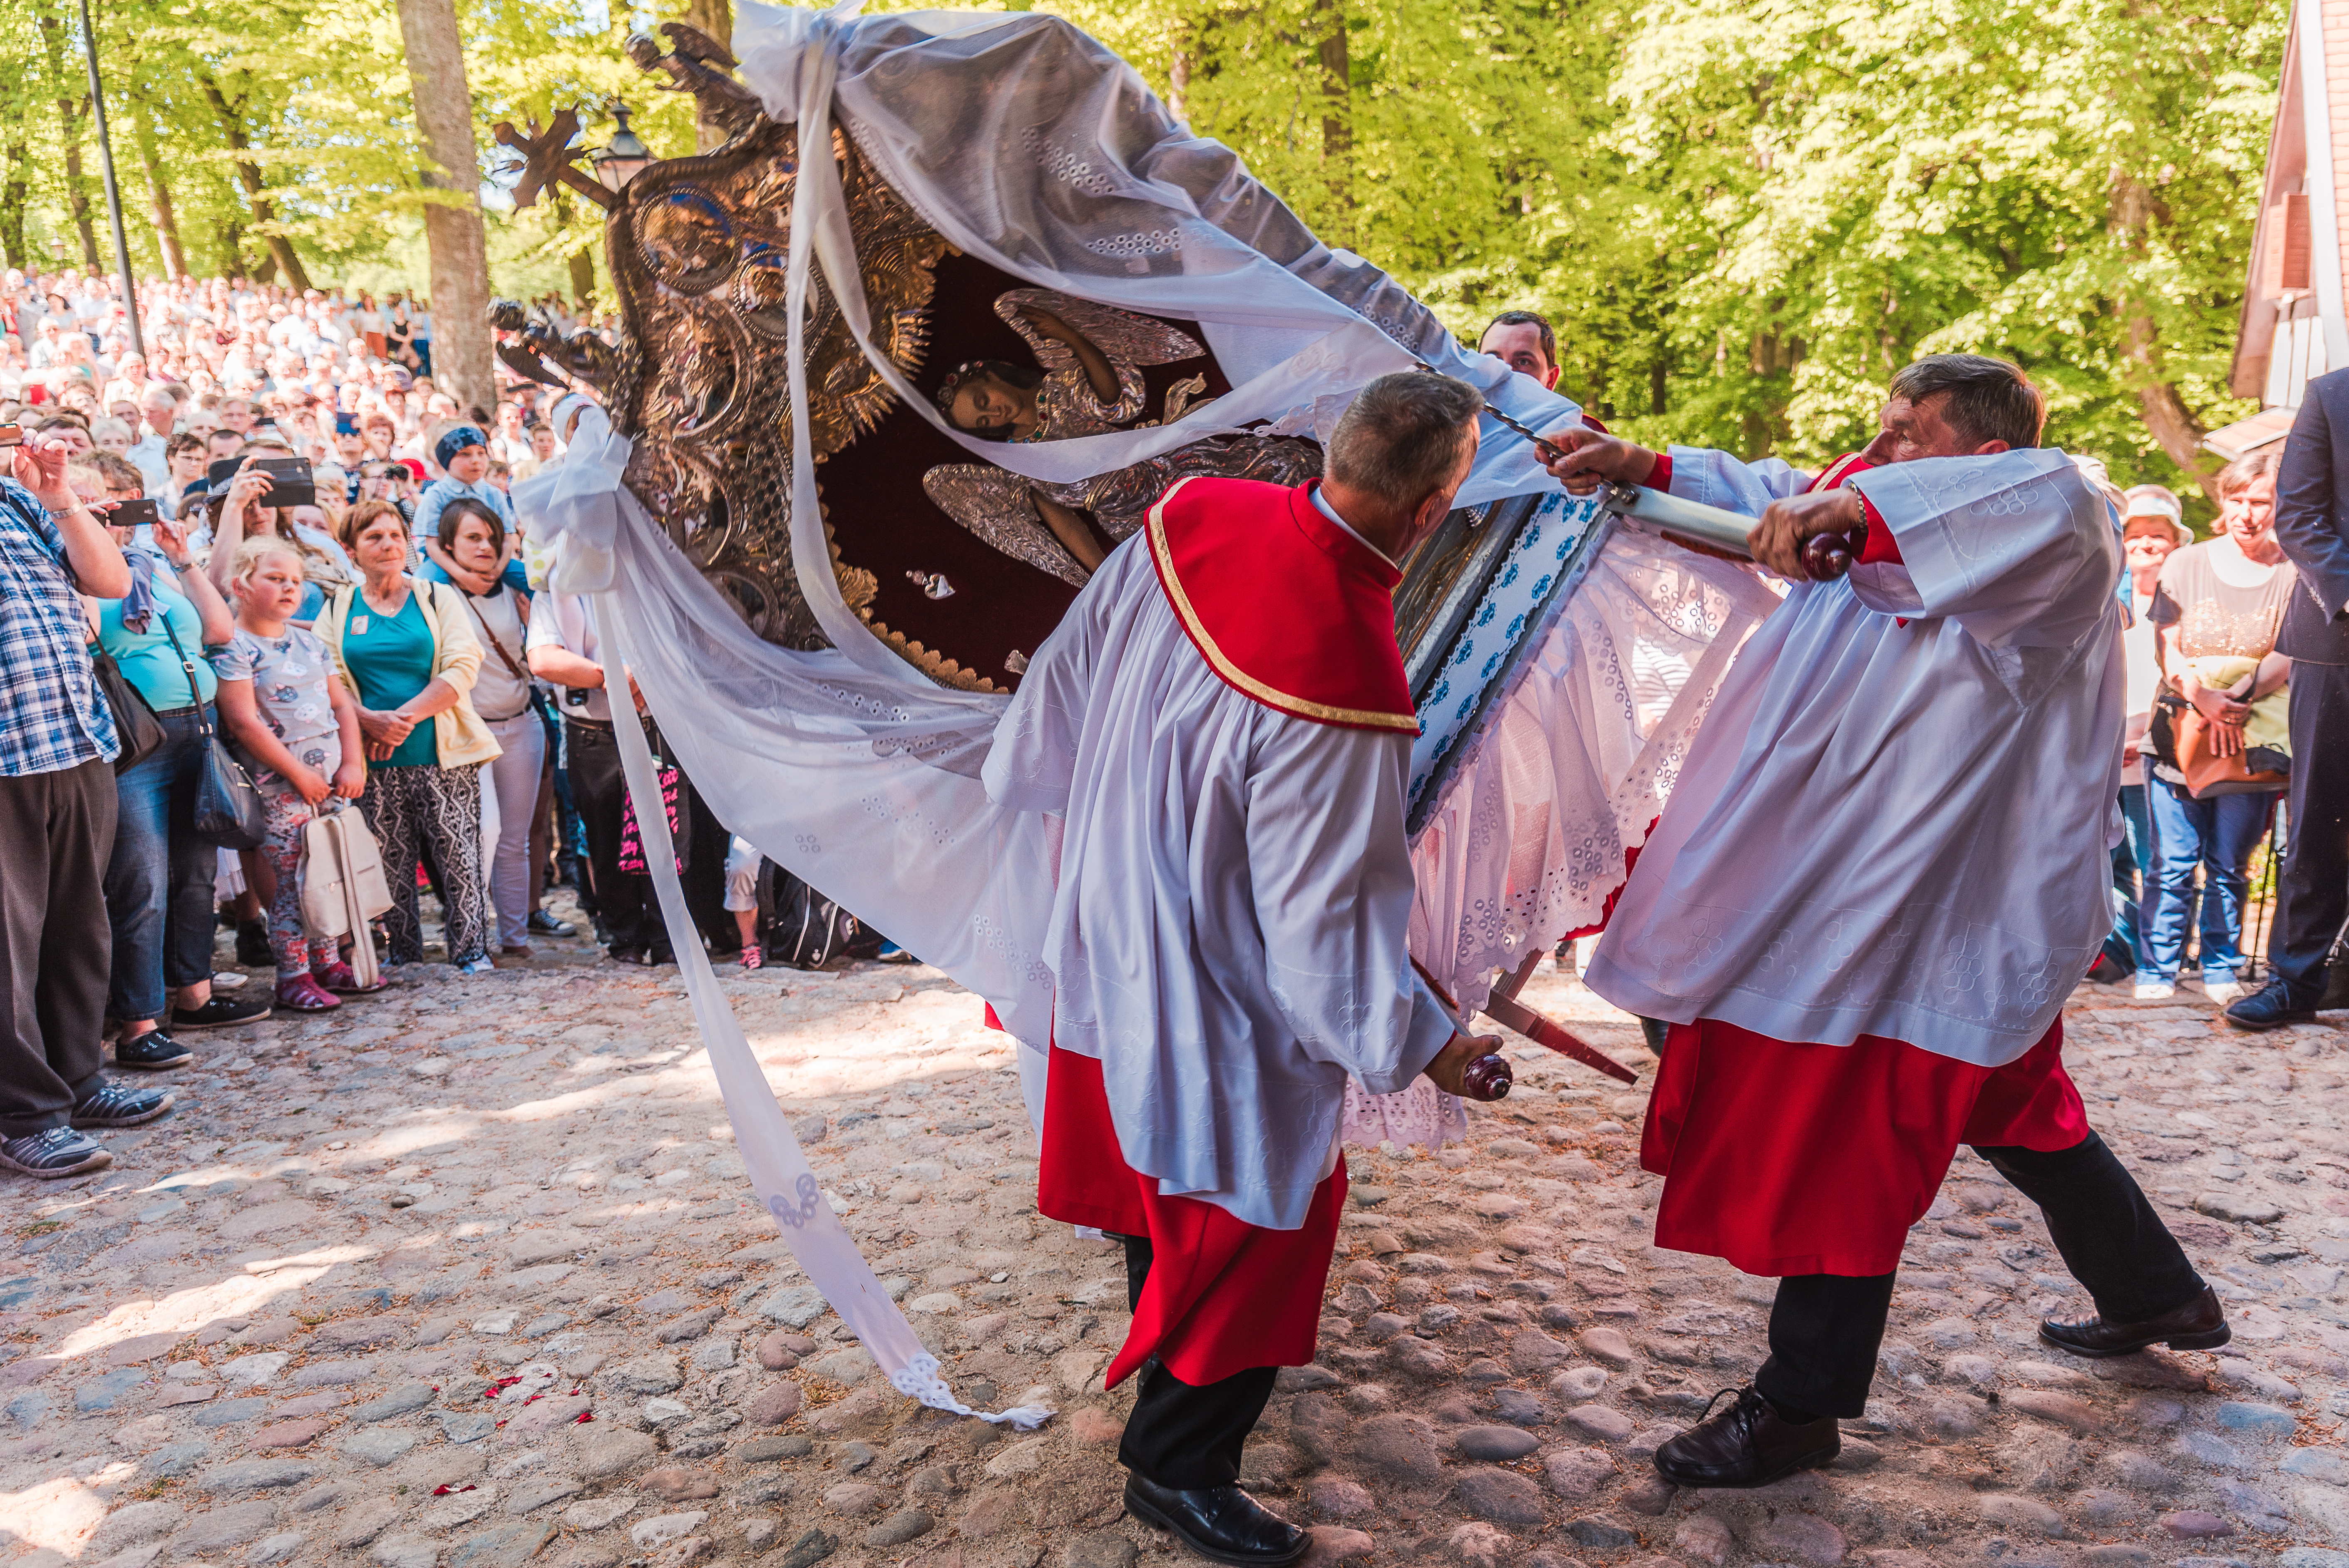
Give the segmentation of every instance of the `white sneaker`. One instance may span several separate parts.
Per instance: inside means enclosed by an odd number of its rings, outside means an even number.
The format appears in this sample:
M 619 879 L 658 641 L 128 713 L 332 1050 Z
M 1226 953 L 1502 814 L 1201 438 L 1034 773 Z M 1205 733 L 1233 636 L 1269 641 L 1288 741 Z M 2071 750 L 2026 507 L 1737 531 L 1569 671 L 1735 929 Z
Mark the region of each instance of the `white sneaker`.
M 2171 998 L 2175 994 L 2175 987 L 2172 983 L 2158 980 L 2139 980 L 2135 984 L 2133 995 L 2136 1000 L 2156 1000 Z
M 2217 982 L 2206 982 L 2203 988 L 2207 997 L 2213 1003 L 2223 1006 L 2244 994 L 2244 987 L 2240 982 L 2232 980 Z

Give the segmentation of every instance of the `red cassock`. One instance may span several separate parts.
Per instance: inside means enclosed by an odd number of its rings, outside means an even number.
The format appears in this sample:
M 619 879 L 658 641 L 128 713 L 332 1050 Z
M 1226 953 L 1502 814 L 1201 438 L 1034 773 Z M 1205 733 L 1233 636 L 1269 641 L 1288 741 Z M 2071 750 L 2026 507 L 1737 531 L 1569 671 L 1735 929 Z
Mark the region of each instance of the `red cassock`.
M 1723 1258 L 1750 1274 L 1878 1275 L 1896 1271 L 1908 1233 L 1933 1201 L 1960 1143 L 2056 1151 L 2080 1143 L 2090 1131 L 2082 1101 L 2061 1060 L 2061 1017 L 2031 1050 L 2001 1068 L 1982 1068 L 1882 1037 L 1864 1036 L 1849 1047 L 1784 1042 L 1713 1018 L 1671 1027 L 1650 1104 L 1640 1149 L 1642 1168 L 1667 1178 L 1657 1217 L 1657 1246 Z M 1869 507 L 1870 525 L 1860 562 L 1900 562 L 1897 541 Z M 1870 464 L 1851 455 L 1822 470 L 1810 489 L 1835 488 Z
M 2054 1151 L 2078 1145 L 2090 1131 L 2081 1099 L 2061 1062 L 2061 1018 L 2029 1053 L 2000 1068 L 1982 1068 L 1881 1037 L 1864 1036 L 1849 1047 L 1782 1042 L 1715 1019 L 1672 1026 L 1649 1107 L 1641 1147 L 1642 1166 L 1667 1178 L 1657 1217 L 1656 1246 L 1724 1258 L 1749 1274 L 1878 1275 L 1896 1270 L 1908 1233 L 1930 1205 L 1960 1142 Z
M 1147 540 L 1162 588 L 1191 643 L 1220 680 L 1251 700 L 1292 717 L 1334 727 L 1416 732 L 1417 723 L 1393 631 L 1392 593 L 1402 575 L 1389 561 L 1319 512 L 1307 486 L 1292 490 L 1238 480 L 1189 479 L 1171 489 L 1150 514 Z M 1284 1232 L 1248 1224 L 1213 1202 L 1160 1193 L 1158 1180 L 1132 1169 L 1122 1152 L 1097 1059 L 1054 1048 L 1050 1052 L 1037 1205 L 1046 1217 L 1150 1240 L 1154 1260 L 1126 1340 L 1105 1374 L 1112 1387 L 1154 1355 L 1178 1380 L 1199 1386 L 1251 1367 L 1310 1363 L 1348 1177 L 1342 1157 L 1317 1189 L 1301 1228 Z

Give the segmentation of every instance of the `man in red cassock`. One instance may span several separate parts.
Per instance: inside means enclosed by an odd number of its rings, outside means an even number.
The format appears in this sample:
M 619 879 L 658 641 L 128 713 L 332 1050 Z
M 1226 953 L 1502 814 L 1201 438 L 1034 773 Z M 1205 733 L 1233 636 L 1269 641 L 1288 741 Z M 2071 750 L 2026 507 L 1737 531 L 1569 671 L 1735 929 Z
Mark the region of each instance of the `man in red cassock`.
M 1005 804 L 1063 816 L 1061 857 L 1044 955 L 1056 988 L 1038 1199 L 1040 1213 L 1123 1236 L 1134 1319 L 1105 1381 L 1142 1377 L 1121 1447 L 1129 1511 L 1218 1563 L 1278 1565 L 1301 1557 L 1309 1539 L 1237 1485 L 1242 1446 L 1268 1400 L 1278 1367 L 1309 1362 L 1347 1181 L 1337 1140 L 1349 1077 L 1376 1094 L 1398 1091 L 1423 1071 L 1448 1091 L 1491 1043 L 1464 1037 L 1410 965 L 1406 937 L 1413 886 L 1402 822 L 1413 713 L 1392 621 L 1400 561 L 1444 518 L 1476 452 L 1480 397 L 1464 382 L 1406 372 L 1372 381 L 1350 406 L 1327 445 L 1327 481 L 1292 489 L 1236 480 L 1189 478 L 1162 497 L 1143 531 L 1109 556 L 1030 664 L 985 767 L 988 791 Z
M 2087 1119 L 2061 1060 L 2061 1006 L 2110 930 L 2109 868 L 2123 711 L 2119 533 L 2096 486 L 2061 452 L 2039 448 L 2044 403 L 2016 366 L 1979 356 L 1933 356 L 1897 374 L 1876 441 L 1816 475 L 1685 448 L 1661 454 L 1585 430 L 1560 433 L 1551 470 L 1573 490 L 1626 481 L 1754 515 L 1754 556 L 1794 587 L 1738 656 L 1585 973 L 1591 989 L 1630 1011 L 1672 1023 L 1643 1134 L 1642 1164 L 1664 1175 L 1656 1244 L 1726 1258 L 1748 1273 L 1782 1276 L 1769 1326 L 1771 1356 L 1729 1407 L 1657 1449 L 1656 1468 L 1681 1486 L 1750 1488 L 1833 1460 L 1840 1418 L 1863 1414 L 1902 1247 L 1963 1141 L 2040 1207 L 2067 1268 L 2092 1295 L 2095 1316 L 2041 1324 L 2044 1340 L 2085 1357 L 2225 1344 L 2230 1332 L 2219 1303 Z M 1826 533 L 1860 537 L 1847 578 L 1811 581 L 1804 547 Z

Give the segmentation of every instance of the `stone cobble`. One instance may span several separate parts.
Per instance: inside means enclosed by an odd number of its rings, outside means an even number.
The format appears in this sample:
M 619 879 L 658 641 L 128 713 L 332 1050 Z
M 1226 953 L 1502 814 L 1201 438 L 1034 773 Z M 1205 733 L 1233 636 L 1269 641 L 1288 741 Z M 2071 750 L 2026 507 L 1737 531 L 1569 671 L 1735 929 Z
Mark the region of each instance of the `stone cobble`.
M 836 1208 L 968 1403 L 1052 1402 L 1062 1413 L 1033 1436 L 922 1409 L 893 1392 L 795 1265 L 751 1193 L 676 974 L 597 965 L 580 943 L 545 943 L 533 963 L 468 983 L 434 965 L 323 1018 L 285 1018 L 204 1038 L 171 1118 L 109 1139 L 116 1167 L 74 1182 L 0 1187 L 0 1564 L 348 1564 L 407 1568 L 747 1563 L 761 1568 L 1174 1568 L 1178 1548 L 1123 1513 L 1115 1442 L 1133 1392 L 1099 1385 L 1128 1324 L 1120 1253 L 1034 1213 L 1035 1158 L 1007 1039 L 982 1027 L 980 1004 L 926 967 L 723 974 L 727 990 Z M 1909 1243 L 1873 1401 L 1833 1468 L 1752 1492 L 1675 1492 L 1648 1463 L 1655 1447 L 1760 1364 L 1772 1282 L 1649 1244 L 1659 1182 L 1637 1168 L 1650 1057 L 1632 1022 L 1547 970 L 1526 995 L 1643 1074 L 1640 1093 L 1516 1041 L 1517 1089 L 1445 1150 L 1358 1150 L 1314 1367 L 1284 1370 L 1242 1480 L 1314 1533 L 1312 1565 L 1428 1560 L 1474 1568 L 1655 1568 L 1763 1564 L 2349 1568 L 2348 1151 L 2343 1033 L 2330 1019 L 2261 1038 L 2226 1033 L 2199 995 L 2139 1005 L 2084 986 L 2066 1013 L 2067 1058 L 2096 1120 L 2228 1305 L 2237 1339 L 2221 1352 L 2077 1361 L 2035 1339 L 2039 1315 L 2089 1313 L 2032 1207 L 1966 1151 Z

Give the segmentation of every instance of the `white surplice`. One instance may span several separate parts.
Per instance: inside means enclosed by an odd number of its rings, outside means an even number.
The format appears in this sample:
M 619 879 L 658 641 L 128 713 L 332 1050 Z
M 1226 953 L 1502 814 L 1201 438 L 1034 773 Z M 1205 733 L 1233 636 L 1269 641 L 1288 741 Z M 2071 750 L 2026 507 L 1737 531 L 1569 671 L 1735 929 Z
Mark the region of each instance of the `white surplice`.
M 1184 633 L 1140 534 L 1112 552 L 1031 661 L 984 767 L 988 794 L 1008 808 L 1065 814 L 1059 878 L 1042 956 L 1055 981 L 1054 1045 L 1102 1061 L 1105 1092 L 1125 1161 L 1168 1193 L 1213 1202 L 1249 1223 L 1285 1231 L 1303 1224 L 1314 1189 L 1332 1170 L 1348 1077 L 1377 1094 L 1402 1089 L 1451 1038 L 1452 1020 L 1411 970 L 1405 937 L 1414 891 L 1403 826 L 1408 733 L 1331 727 L 1276 712 L 1222 682 Z
M 2112 925 L 2109 887 L 2123 708 L 2119 538 L 2102 497 L 2060 450 L 2033 449 L 1981 458 L 1928 459 L 1872 469 L 1849 479 L 1890 528 L 1903 561 L 1856 566 L 1847 580 L 1797 585 L 1745 646 L 1713 708 L 1585 975 L 1592 989 L 1626 1010 L 1678 1022 L 1716 1018 L 1783 1041 L 1845 1045 L 1874 1034 L 1984 1067 L 2013 1061 L 2043 1037 Z M 1809 476 L 1772 460 L 1748 466 L 1716 451 L 1673 449 L 1671 493 L 1750 515 L 1806 486 Z

